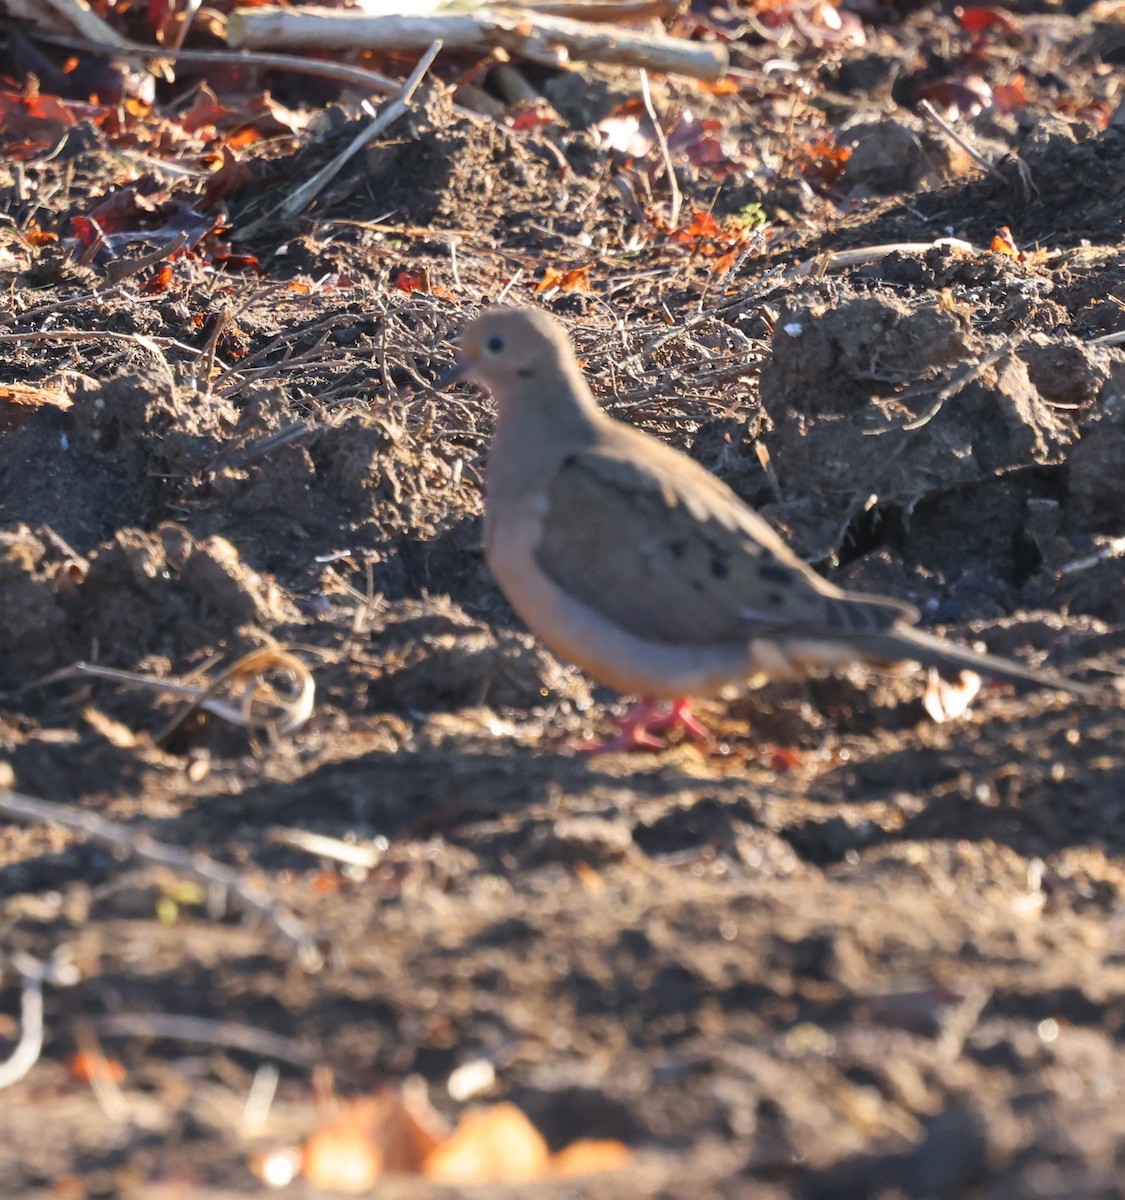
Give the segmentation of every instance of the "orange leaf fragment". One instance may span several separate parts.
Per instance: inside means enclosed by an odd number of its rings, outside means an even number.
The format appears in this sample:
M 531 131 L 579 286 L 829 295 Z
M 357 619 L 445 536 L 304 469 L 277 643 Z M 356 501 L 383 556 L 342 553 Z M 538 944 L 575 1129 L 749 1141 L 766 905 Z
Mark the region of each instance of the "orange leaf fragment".
M 166 291 L 173 281 L 173 268 L 166 262 L 156 274 L 138 289 L 141 294 L 148 295 L 154 295 Z
M 991 252 L 1008 256 L 1018 261 L 1022 261 L 1023 256 L 1016 245 L 1009 227 L 1003 226 L 998 229 L 991 242 L 989 248 Z
M 91 1051 L 79 1051 L 72 1056 L 68 1063 L 69 1070 L 75 1078 L 84 1082 L 90 1082 L 96 1079 L 106 1079 L 115 1084 L 121 1084 L 126 1077 L 126 1070 L 120 1062 Z
M 562 291 L 579 291 L 588 293 L 592 290 L 590 285 L 589 276 L 592 269 L 592 263 L 585 266 L 562 271 L 550 266 L 546 268 L 543 278 L 535 285 L 536 294 L 555 288 Z
M 33 222 L 23 231 L 22 237 L 33 247 L 38 247 L 59 241 L 58 234 L 43 230 L 37 223 Z
M 770 756 L 770 769 L 774 772 L 780 774 L 797 767 L 801 760 L 799 753 L 791 748 L 777 747 Z
M 447 1140 L 436 1148 L 425 1160 L 421 1173 L 432 1179 L 459 1185 L 528 1181 L 543 1178 L 551 1170 L 551 1160 L 546 1141 L 523 1112 L 513 1104 L 506 1102 L 490 1108 L 467 1113 Z
M 801 167 L 803 173 L 825 184 L 833 184 L 842 172 L 852 153 L 850 148 L 837 146 L 831 138 L 827 137 L 805 144 L 800 150 L 803 160 Z
M 674 232 L 673 237 L 678 241 L 686 243 L 694 243 L 706 238 L 713 238 L 721 236 L 721 229 L 711 213 L 704 211 L 694 211 L 689 224 L 681 227 Z
M 742 252 L 742 247 L 736 247 L 716 259 L 714 265 L 716 272 L 722 274 L 730 270 Z
M 697 80 L 697 86 L 701 91 L 714 95 L 730 95 L 738 93 L 738 84 L 729 77 L 723 77 L 713 81 Z
M 552 1173 L 557 1176 L 569 1177 L 621 1169 L 628 1164 L 632 1156 L 631 1152 L 625 1144 L 615 1139 L 578 1139 L 555 1154 L 551 1161 Z
M 430 288 L 427 269 L 423 267 L 414 270 L 395 266 L 389 273 L 389 279 L 393 286 L 399 290 L 409 293 L 420 292 L 429 294 Z
M 346 1115 L 341 1121 L 314 1132 L 303 1147 L 301 1163 L 302 1173 L 312 1186 L 328 1191 L 355 1193 L 369 1191 L 374 1185 L 383 1169 L 383 1156 L 368 1130 Z
M 383 1171 L 417 1173 L 440 1142 L 446 1130 L 420 1094 L 388 1087 L 371 1096 L 359 1097 L 346 1103 L 336 1118 L 313 1133 L 303 1147 L 301 1157 L 302 1174 L 314 1186 L 327 1190 L 357 1192 L 369 1190 Z
M 1011 83 L 998 85 L 993 90 L 993 99 L 996 106 L 1001 112 L 1010 113 L 1026 107 L 1030 100 L 1026 85 L 1026 79 L 1022 74 L 1018 74 L 1013 77 Z

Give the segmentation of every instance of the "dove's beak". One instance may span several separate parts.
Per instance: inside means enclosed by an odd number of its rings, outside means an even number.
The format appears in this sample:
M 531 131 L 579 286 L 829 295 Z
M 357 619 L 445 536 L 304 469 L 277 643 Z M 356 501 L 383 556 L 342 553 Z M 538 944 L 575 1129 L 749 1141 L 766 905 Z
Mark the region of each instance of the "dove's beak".
M 454 383 L 463 380 L 467 372 L 471 367 L 472 363 L 463 357 L 459 356 L 452 365 L 440 374 L 433 384 L 434 390 L 443 390 Z

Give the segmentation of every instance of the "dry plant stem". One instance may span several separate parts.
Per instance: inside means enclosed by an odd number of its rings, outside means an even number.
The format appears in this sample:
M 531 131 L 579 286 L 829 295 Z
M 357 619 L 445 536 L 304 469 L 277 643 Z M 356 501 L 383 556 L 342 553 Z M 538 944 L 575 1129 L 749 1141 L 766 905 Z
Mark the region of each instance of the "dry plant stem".
M 385 851 L 377 846 L 356 844 L 304 830 L 280 827 L 273 827 L 268 832 L 269 841 L 303 851 L 311 855 L 329 859 L 363 869 L 372 869 L 382 861 Z M 359 616 L 364 615 L 361 609 Z
M 71 986 L 79 980 L 77 970 L 69 963 L 45 963 L 20 950 L 11 953 L 11 962 L 22 977 L 20 1038 L 10 1057 L 0 1064 L 0 1090 L 10 1086 L 26 1076 L 40 1056 L 43 1040 L 43 1008 L 42 989 L 44 982 L 60 986 Z
M 948 137 L 975 161 L 987 171 L 1006 183 L 1008 182 L 1003 175 L 991 161 L 986 158 L 944 120 L 928 100 L 921 100 L 918 106 L 921 112 L 930 120 Z
M 949 237 L 936 239 L 931 242 L 906 242 L 854 248 L 846 251 L 839 251 L 820 256 L 801 264 L 782 278 L 793 278 L 832 272 L 881 261 L 893 253 L 925 253 L 934 248 L 945 247 L 959 250 L 974 255 L 979 255 L 983 252 L 970 243 L 961 239 Z
M 202 854 L 159 842 L 146 833 L 125 827 L 87 811 L 35 798 L 7 789 L 0 789 L 0 813 L 17 820 L 52 823 L 82 834 L 97 843 L 129 854 L 143 861 L 165 867 L 207 885 L 223 888 L 244 908 L 262 917 L 296 947 L 299 960 L 307 971 L 319 970 L 324 963 L 320 952 L 300 921 L 240 873 Z
M 203 66 L 220 65 L 246 65 L 305 74 L 336 80 L 379 95 L 397 95 L 401 85 L 396 81 L 376 72 L 346 64 L 277 53 L 242 51 L 173 50 L 165 47 L 149 47 L 127 42 L 120 46 L 97 41 L 49 34 L 37 38 L 55 45 L 86 52 L 118 55 L 124 52 L 142 59 L 166 59 Z
M 235 9 L 228 20 L 227 37 L 231 46 L 328 49 L 418 50 L 439 39 L 447 49 L 486 52 L 499 48 L 513 55 L 554 67 L 569 61 L 611 62 L 697 78 L 718 79 L 728 67 L 727 49 L 717 43 L 691 42 L 662 35 L 650 35 L 563 18 L 518 11 L 512 13 L 492 11 L 411 16 L 368 16 L 315 7 L 288 9 L 262 7 L 254 9 Z
M 308 669 L 302 661 L 287 652 L 271 648 L 252 651 L 233 663 L 204 687 L 86 663 L 77 663 L 38 680 L 34 686 L 41 686 L 77 676 L 91 677 L 188 697 L 189 703 L 156 738 L 157 742 L 163 741 L 195 711 L 201 708 L 239 727 L 264 729 L 276 735 L 284 735 L 298 730 L 311 716 L 315 700 L 315 684 Z M 297 679 L 297 687 L 292 698 L 276 702 L 282 713 L 281 719 L 264 719 L 251 712 L 256 696 L 252 687 L 266 670 L 287 670 Z M 247 684 L 240 706 L 236 707 L 215 698 L 218 690 L 240 681 Z
M 670 224 L 673 229 L 678 228 L 682 197 L 665 134 L 656 112 L 651 93 L 647 71 L 642 67 L 639 72 L 642 96 L 646 111 L 654 127 L 656 139 L 661 153 L 670 192 Z
M 411 107 L 414 94 L 442 47 L 441 40 L 435 40 L 420 60 L 395 99 L 390 102 L 365 129 L 360 132 L 342 152 L 293 193 L 280 209 L 280 217 L 287 221 L 304 210 L 328 183 L 356 153 L 406 113 Z
M 120 1013 L 92 1018 L 88 1023 L 100 1035 L 178 1040 L 225 1047 L 300 1066 L 309 1066 L 312 1058 L 296 1041 L 237 1023 L 171 1014 L 141 1013 Z

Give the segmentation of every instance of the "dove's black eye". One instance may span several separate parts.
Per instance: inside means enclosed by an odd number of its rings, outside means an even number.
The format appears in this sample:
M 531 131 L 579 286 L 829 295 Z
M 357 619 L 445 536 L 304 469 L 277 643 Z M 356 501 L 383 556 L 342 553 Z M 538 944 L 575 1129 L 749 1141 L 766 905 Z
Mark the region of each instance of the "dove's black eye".
M 485 349 L 489 354 L 494 355 L 501 353 L 505 348 L 506 343 L 504 339 L 498 335 L 494 335 L 485 342 Z

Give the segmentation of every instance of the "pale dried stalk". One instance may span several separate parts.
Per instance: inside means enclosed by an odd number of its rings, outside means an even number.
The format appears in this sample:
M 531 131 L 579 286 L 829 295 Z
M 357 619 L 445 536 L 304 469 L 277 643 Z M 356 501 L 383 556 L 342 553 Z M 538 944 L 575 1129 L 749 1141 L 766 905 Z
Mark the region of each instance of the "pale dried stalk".
M 264 730 L 278 737 L 294 732 L 306 723 L 312 713 L 315 701 L 315 683 L 307 666 L 292 654 L 275 648 L 261 648 L 241 657 L 203 686 L 80 662 L 55 672 L 37 681 L 38 687 L 80 675 L 188 697 L 189 703 L 156 738 L 158 742 L 164 740 L 194 712 L 201 709 L 241 727 Z M 295 685 L 291 696 L 262 698 L 260 687 L 262 678 L 267 671 L 286 671 L 294 678 Z M 237 706 L 219 699 L 217 693 L 237 686 L 242 687 Z M 275 710 L 266 716 L 259 711 L 264 702 Z
M 279 216 L 287 221 L 305 209 L 320 192 L 353 156 L 409 111 L 412 105 L 414 94 L 442 47 L 441 40 L 434 40 L 401 88 L 399 93 L 348 145 L 344 150 L 293 193 L 281 207 Z
M 265 8 L 235 9 L 228 20 L 227 38 L 232 47 L 265 48 L 420 50 L 439 39 L 447 49 L 487 53 L 499 48 L 514 56 L 556 67 L 570 61 L 609 62 L 697 78 L 718 79 L 728 67 L 728 51 L 718 43 L 694 42 L 535 13 L 488 11 L 411 16 L 367 16 L 346 11 L 315 8 Z
M 39 1059 L 43 1042 L 43 1006 L 42 989 L 44 982 L 60 986 L 70 986 L 78 981 L 78 973 L 73 964 L 62 962 L 45 963 L 20 950 L 11 954 L 11 962 L 22 977 L 20 1038 L 11 1055 L 0 1064 L 0 1089 L 6 1088 L 24 1078 Z

